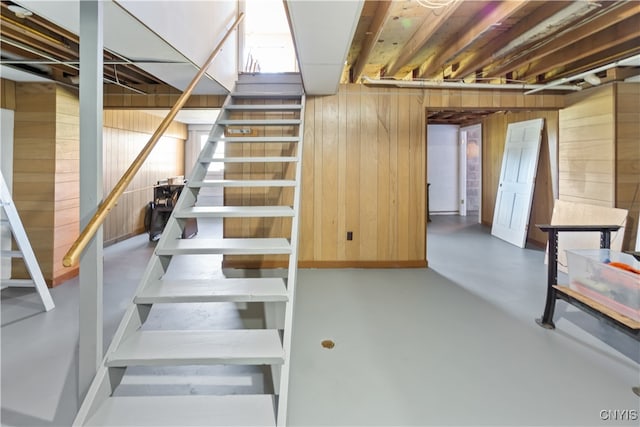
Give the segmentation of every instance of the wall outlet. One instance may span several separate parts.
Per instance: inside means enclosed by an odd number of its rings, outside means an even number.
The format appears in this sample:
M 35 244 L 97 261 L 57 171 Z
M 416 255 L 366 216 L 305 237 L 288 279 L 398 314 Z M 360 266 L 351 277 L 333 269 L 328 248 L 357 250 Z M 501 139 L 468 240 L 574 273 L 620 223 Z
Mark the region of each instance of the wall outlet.
M 230 135 L 246 135 L 251 134 L 251 129 L 247 129 L 246 128 L 242 129 L 227 129 L 226 132 Z
M 353 232 L 351 231 L 347 231 L 347 234 L 346 239 L 349 241 L 353 240 Z

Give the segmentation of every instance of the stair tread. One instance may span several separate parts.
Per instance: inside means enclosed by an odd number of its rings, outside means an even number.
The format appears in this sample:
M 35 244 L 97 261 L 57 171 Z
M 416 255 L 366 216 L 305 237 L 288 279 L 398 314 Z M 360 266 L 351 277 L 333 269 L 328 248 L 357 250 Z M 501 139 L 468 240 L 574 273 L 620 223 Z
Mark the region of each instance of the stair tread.
M 35 282 L 31 279 L 0 279 L 0 283 L 2 286 L 11 287 L 35 287 Z
M 86 426 L 182 426 L 186 427 L 205 426 L 276 426 L 273 395 L 267 395 L 191 395 L 189 396 L 126 396 L 110 397 L 98 408 L 96 412 L 87 422 Z
M 220 125 L 296 125 L 301 123 L 301 119 L 224 119 L 217 122 Z
M 197 302 L 220 302 L 224 301 L 241 302 L 263 302 L 288 301 L 288 296 L 284 280 L 280 278 L 224 278 L 220 279 L 163 280 L 159 280 L 149 283 L 135 298 L 135 302 L 139 304 L 158 303 Z
M 220 163 L 263 163 L 294 162 L 298 161 L 299 158 L 290 156 L 284 157 L 273 156 L 267 157 L 248 157 L 226 157 L 206 158 L 200 159 L 200 163 L 213 163 L 211 162 Z
M 174 255 L 207 254 L 251 255 L 266 254 L 291 254 L 291 246 L 288 240 L 284 238 L 235 238 L 213 239 L 195 238 L 197 239 L 177 239 L 164 241 L 163 246 L 156 249 L 156 255 Z
M 285 92 L 281 92 L 273 91 L 275 92 L 263 91 L 241 91 L 232 93 L 231 96 L 237 98 L 298 98 L 302 97 L 303 93 L 299 91 Z
M 212 187 L 220 186 L 225 187 L 292 187 L 296 185 L 294 180 L 223 180 L 214 180 L 192 181 L 188 183 L 189 188 Z
M 175 211 L 174 216 L 178 218 L 192 218 L 215 217 L 290 217 L 294 216 L 294 212 L 292 208 L 288 206 L 202 206 L 200 207 L 192 207 L 180 209 Z
M 233 105 L 228 105 L 224 108 L 228 110 L 241 111 L 252 111 L 275 110 L 279 111 L 300 110 L 303 106 L 300 104 L 238 104 L 231 104 Z
M 234 142 L 245 143 L 252 142 L 267 143 L 271 142 L 274 143 L 278 143 L 299 142 L 301 137 L 295 136 L 248 136 L 244 137 L 220 137 L 213 140 L 209 140 L 209 142 L 214 142 L 216 141 L 228 143 L 236 143 Z
M 23 255 L 21 251 L 17 250 L 4 250 L 0 251 L 0 257 L 5 258 L 23 258 Z
M 274 329 L 245 329 L 241 330 L 172 330 L 150 331 L 138 330 L 122 341 L 116 350 L 107 356 L 107 366 L 111 367 L 138 366 L 225 364 L 266 365 L 283 363 L 284 354 L 278 331 Z

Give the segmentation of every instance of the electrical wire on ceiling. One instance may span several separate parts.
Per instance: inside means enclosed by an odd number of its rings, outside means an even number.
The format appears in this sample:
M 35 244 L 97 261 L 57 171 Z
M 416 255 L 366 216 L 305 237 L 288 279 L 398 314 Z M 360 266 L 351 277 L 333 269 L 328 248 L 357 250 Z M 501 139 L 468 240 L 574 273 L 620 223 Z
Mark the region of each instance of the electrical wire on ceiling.
M 437 9 L 445 7 L 454 2 L 456 0 L 416 0 L 418 4 L 419 4 L 424 7 L 431 9 Z

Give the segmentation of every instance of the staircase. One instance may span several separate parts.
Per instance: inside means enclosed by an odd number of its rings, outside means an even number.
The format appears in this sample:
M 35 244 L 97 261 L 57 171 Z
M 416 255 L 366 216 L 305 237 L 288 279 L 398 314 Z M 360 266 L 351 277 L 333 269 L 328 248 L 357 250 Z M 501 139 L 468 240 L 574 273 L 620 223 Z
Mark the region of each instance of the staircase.
M 17 246 L 18 250 L 0 250 L 0 258 L 22 258 L 31 279 L 7 279 L 0 278 L 0 289 L 3 290 L 10 287 L 34 287 L 38 293 L 43 304 L 45 311 L 51 311 L 55 306 L 36 258 L 10 192 L 1 172 L 0 175 L 0 223 L 3 227 L 7 226 L 13 236 Z M 6 243 L 10 245 L 11 241 Z
M 293 306 L 297 267 L 298 217 L 300 194 L 302 139 L 305 100 L 299 74 L 268 77 L 242 76 L 233 93 L 229 95 L 158 243 L 131 304 L 128 308 L 75 420 L 73 425 L 110 426 L 269 426 L 286 424 L 288 382 Z M 157 366 L 170 367 L 192 365 L 249 365 L 270 367 L 274 394 L 196 395 L 142 395 L 124 396 L 116 390 L 130 366 Z M 265 318 L 261 329 L 169 330 L 147 330 L 144 325 L 155 304 L 196 304 L 209 302 L 264 303 Z M 223 255 L 228 263 L 257 262 L 267 266 L 269 258 L 280 257 L 269 265 L 283 264 L 285 274 L 246 274 L 253 277 L 225 277 L 215 280 L 178 278 L 175 267 L 168 278 L 166 274 L 175 257 L 187 257 L 192 255 Z M 185 221 L 192 218 L 205 222 L 211 218 L 224 218 L 224 238 L 205 236 L 202 226 L 194 239 L 181 239 Z M 209 187 L 224 187 L 225 206 L 203 206 L 197 203 L 200 190 Z M 225 162 L 225 179 L 206 179 L 207 169 L 212 162 Z M 225 145 L 225 157 L 213 156 L 222 141 Z M 283 236 L 276 233 L 289 228 Z

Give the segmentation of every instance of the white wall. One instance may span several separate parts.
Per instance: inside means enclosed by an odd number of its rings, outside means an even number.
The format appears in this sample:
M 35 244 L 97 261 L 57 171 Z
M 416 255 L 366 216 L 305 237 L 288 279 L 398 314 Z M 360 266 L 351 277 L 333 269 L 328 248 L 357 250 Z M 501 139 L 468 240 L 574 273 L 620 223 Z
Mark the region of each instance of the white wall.
M 431 184 L 429 188 L 429 212 L 434 213 L 457 213 L 459 209 L 459 204 L 458 143 L 458 135 L 459 127 L 455 125 L 427 125 L 427 141 L 428 173 L 427 182 Z
M 0 169 L 10 192 L 12 188 L 13 160 L 13 150 L 14 110 L 0 109 Z M 0 225 L 0 248 L 3 250 L 11 250 L 11 232 L 7 223 L 3 222 Z M 0 278 L 7 279 L 11 277 L 11 259 L 7 258 L 1 258 L 0 265 Z M 4 219 L 4 211 L 2 211 L 2 216 Z

